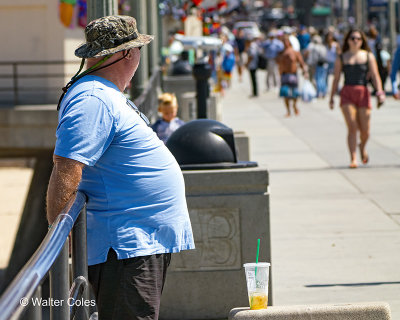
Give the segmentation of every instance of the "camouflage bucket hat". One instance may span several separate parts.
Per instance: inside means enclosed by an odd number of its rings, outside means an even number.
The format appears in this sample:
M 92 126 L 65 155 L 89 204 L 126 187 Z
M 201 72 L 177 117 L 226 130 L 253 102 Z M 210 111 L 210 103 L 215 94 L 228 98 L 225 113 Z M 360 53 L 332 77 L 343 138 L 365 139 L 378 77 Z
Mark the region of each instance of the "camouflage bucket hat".
M 116 53 L 120 51 L 143 46 L 151 42 L 155 37 L 151 35 L 140 34 L 137 28 L 136 19 L 129 16 L 115 15 L 117 16 L 107 16 L 92 21 L 85 27 L 85 33 L 86 43 L 82 45 L 75 50 L 75 56 L 82 58 L 90 58 L 103 56 Z

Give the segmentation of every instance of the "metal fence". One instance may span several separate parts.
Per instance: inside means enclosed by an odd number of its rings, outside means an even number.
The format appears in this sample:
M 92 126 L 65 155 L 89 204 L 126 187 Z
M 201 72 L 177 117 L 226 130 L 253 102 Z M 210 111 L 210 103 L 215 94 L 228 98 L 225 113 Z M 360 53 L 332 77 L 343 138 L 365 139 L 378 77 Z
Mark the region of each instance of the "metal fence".
M 24 104 L 57 104 L 62 91 L 61 89 L 65 84 L 75 73 L 78 69 L 80 61 L 11 61 L 9 62 L 0 62 L 0 106 Z M 155 121 L 157 117 L 158 96 L 161 89 L 161 75 L 160 68 L 156 66 L 142 94 L 135 99 L 135 103 L 144 114 L 148 117 L 151 122 Z
M 10 61 L 8 62 L 0 62 L 0 104 L 9 105 L 17 105 L 23 103 L 45 104 L 50 103 L 57 103 L 57 97 L 62 93 L 61 89 L 64 84 L 65 80 L 71 78 L 78 69 L 80 61 Z M 66 69 L 71 69 L 71 72 L 66 72 Z
M 82 319 L 97 319 L 97 313 L 94 300 L 89 300 L 89 295 L 86 240 L 86 212 L 85 208 L 86 196 L 79 191 L 59 215 L 51 228 L 34 254 L 17 275 L 0 298 L 0 320 L 18 319 L 23 315 L 28 318 L 34 320 L 42 319 L 42 305 L 50 306 L 50 320 Z M 41 292 L 41 284 L 47 277 L 50 269 L 50 298 L 42 297 Z M 68 236 L 72 229 L 72 280 L 70 277 Z

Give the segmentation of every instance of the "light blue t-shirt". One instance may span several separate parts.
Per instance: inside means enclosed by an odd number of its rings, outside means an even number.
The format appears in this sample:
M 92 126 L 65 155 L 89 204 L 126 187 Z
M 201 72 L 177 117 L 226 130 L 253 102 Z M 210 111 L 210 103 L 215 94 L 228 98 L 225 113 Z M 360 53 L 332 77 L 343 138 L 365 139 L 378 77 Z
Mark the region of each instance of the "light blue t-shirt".
M 173 156 L 162 142 L 134 109 L 129 104 L 116 85 L 100 77 L 89 75 L 79 80 L 69 89 L 62 102 L 59 114 L 59 123 L 56 134 L 57 138 L 55 150 L 56 155 L 76 160 L 85 164 L 79 189 L 88 196 L 87 217 L 88 265 L 105 262 L 110 248 L 115 250 L 119 259 L 165 253 L 171 253 L 194 248 L 194 242 L 186 203 L 183 176 L 179 166 Z

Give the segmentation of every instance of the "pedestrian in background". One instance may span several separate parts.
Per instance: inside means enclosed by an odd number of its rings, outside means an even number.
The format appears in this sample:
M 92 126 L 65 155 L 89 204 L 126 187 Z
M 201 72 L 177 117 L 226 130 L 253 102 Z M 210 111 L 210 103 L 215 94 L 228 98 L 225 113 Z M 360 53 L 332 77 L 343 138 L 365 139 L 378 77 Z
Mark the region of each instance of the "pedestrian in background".
M 327 92 L 327 78 L 328 70 L 327 53 L 327 49 L 322 42 L 322 38 L 318 35 L 314 35 L 311 43 L 308 47 L 307 52 L 307 64 L 310 71 L 310 79 L 314 80 L 315 85 L 317 90 L 317 97 L 324 98 Z
M 57 137 L 54 154 L 54 165 L 48 188 L 47 199 L 47 218 L 50 226 L 78 189 L 87 195 L 87 243 L 89 280 L 96 299 L 100 320 L 158 319 L 161 295 L 172 253 L 195 248 L 186 202 L 183 175 L 174 157 L 150 127 L 147 119 L 123 93 L 137 70 L 140 60 L 140 48 L 153 41 L 153 36 L 140 34 L 134 18 L 129 16 L 107 16 L 92 21 L 85 28 L 86 42 L 75 51 L 75 55 L 83 59 L 81 68 L 64 89 L 65 95 L 61 97 L 59 107 L 59 122 L 56 133 Z M 79 74 L 84 64 L 87 58 L 87 70 Z
M 297 100 L 299 96 L 298 83 L 298 79 L 297 72 L 299 65 L 303 71 L 303 75 L 308 78 L 307 68 L 304 62 L 300 52 L 294 50 L 292 46 L 288 36 L 283 36 L 282 39 L 284 45 L 284 49 L 277 57 L 277 62 L 279 66 L 279 70 L 281 75 L 281 80 L 280 97 L 284 98 L 285 105 L 287 112 L 285 117 L 291 117 L 291 103 L 295 115 L 299 115 L 299 111 L 297 107 Z
M 341 73 L 344 72 L 344 86 L 341 90 L 340 95 L 340 106 L 345 119 L 348 131 L 347 141 L 350 154 L 350 168 L 358 168 L 356 149 L 357 149 L 357 137 L 358 129 L 360 132 L 360 140 L 359 149 L 362 162 L 365 164 L 369 162 L 369 156 L 366 150 L 366 146 L 370 133 L 371 100 L 370 93 L 367 87 L 369 73 L 371 75 L 374 86 L 377 90 L 378 106 L 384 102 L 385 98 L 385 93 L 382 89 L 382 84 L 379 76 L 377 64 L 374 56 L 369 47 L 365 34 L 360 29 L 355 29 L 348 32 L 345 37 L 342 49 L 342 53 L 337 60 L 335 66 L 335 70 L 331 93 L 330 104 L 332 110 L 334 106 L 334 96 L 337 91 Z
M 375 47 L 377 43 L 381 42 L 381 38 L 377 29 L 374 25 L 370 25 L 368 30 L 367 35 L 366 33 L 368 45 L 372 53 L 373 53 L 376 59 L 376 55 L 377 56 Z
M 306 26 L 302 25 L 301 25 L 299 30 L 299 34 L 297 36 L 300 46 L 300 50 L 303 55 L 304 53 L 304 52 L 308 47 L 309 43 L 310 45 L 311 37 Z
M 238 33 L 235 38 L 235 48 L 234 46 L 236 58 L 236 62 L 239 78 L 239 82 L 243 81 L 242 80 L 242 76 L 244 63 L 243 55 L 245 51 L 246 39 L 245 34 L 243 29 L 239 29 Z
M 283 31 L 284 33 L 288 38 L 291 44 L 293 50 L 299 53 L 301 48 L 300 43 L 296 35 L 296 31 L 295 28 L 289 27 L 283 27 Z
M 258 59 L 259 49 L 257 41 L 253 38 L 254 39 L 247 39 L 246 41 L 246 45 L 245 50 L 247 54 L 247 59 L 246 67 L 249 71 L 250 76 L 251 80 L 252 90 L 252 95 L 249 97 L 257 97 L 258 95 L 258 85 L 257 80 L 256 73 L 258 66 Z
M 382 87 L 384 91 L 385 89 L 385 85 L 387 78 L 390 73 L 391 67 L 391 57 L 390 53 L 386 50 L 385 49 L 382 43 L 383 42 L 377 42 L 375 45 L 376 58 L 378 69 L 379 74 L 382 82 Z
M 158 107 L 158 111 L 161 115 L 161 118 L 156 121 L 151 127 L 156 133 L 159 139 L 166 143 L 170 136 L 174 132 L 186 122 L 177 117 L 178 106 L 177 99 L 175 94 L 169 93 L 163 93 L 158 99 L 159 104 Z
M 273 88 L 278 87 L 280 82 L 279 79 L 279 72 L 277 63 L 276 58 L 280 52 L 285 48 L 282 42 L 276 38 L 276 32 L 271 30 L 268 34 L 268 39 L 263 42 L 262 44 L 264 55 L 267 60 L 267 64 L 266 87 L 269 91 L 271 87 Z
M 390 76 L 392 86 L 392 90 L 393 96 L 396 99 L 400 99 L 400 95 L 398 83 L 397 79 L 397 75 L 400 69 L 400 41 L 397 49 L 394 55 L 391 71 Z
M 310 80 L 316 85 L 315 81 L 317 65 L 321 65 L 326 62 L 327 51 L 326 47 L 322 43 L 322 38 L 317 34 L 312 37 L 311 42 L 308 47 L 304 54 L 305 60 L 308 67 L 309 74 L 310 76 Z
M 228 89 L 231 85 L 231 78 L 233 69 L 235 65 L 235 58 L 234 49 L 231 44 L 227 43 L 223 43 L 222 52 L 223 57 L 222 60 L 221 67 L 223 74 L 223 87 Z
M 383 90 L 385 87 L 385 83 L 389 73 L 390 73 L 390 61 L 391 57 L 389 53 L 385 50 L 383 45 L 381 36 L 380 36 L 378 31 L 374 25 L 371 25 L 368 30 L 367 34 L 368 44 L 371 50 L 375 57 L 377 64 L 379 73 L 382 83 Z M 374 96 L 377 90 L 374 86 L 373 94 Z M 369 81 L 373 86 L 372 79 L 369 79 Z
M 328 32 L 325 36 L 325 44 L 327 52 L 326 53 L 326 60 L 328 64 L 328 76 L 334 74 L 334 69 L 335 63 L 337 58 L 340 53 L 340 46 L 338 42 L 336 40 L 332 31 L 328 31 Z

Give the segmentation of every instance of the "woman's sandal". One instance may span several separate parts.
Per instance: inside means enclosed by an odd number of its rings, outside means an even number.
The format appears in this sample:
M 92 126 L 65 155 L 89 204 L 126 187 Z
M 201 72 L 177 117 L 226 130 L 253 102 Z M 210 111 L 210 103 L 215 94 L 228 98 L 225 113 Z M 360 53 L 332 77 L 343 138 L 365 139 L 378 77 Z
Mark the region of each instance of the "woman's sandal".
M 351 163 L 349 166 L 350 169 L 354 169 L 359 167 L 358 166 L 357 163 Z
M 365 149 L 363 154 L 363 150 L 361 149 L 361 145 L 360 143 L 359 147 L 361 155 L 362 162 L 363 164 L 367 164 L 369 160 L 369 156 L 368 153 L 365 152 Z

